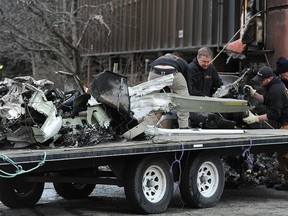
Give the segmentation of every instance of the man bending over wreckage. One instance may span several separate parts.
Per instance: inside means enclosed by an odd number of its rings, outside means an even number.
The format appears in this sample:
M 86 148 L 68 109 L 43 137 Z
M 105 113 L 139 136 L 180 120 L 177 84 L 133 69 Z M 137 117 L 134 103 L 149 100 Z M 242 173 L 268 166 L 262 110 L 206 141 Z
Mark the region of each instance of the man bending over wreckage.
M 183 58 L 181 53 L 176 52 L 174 53 L 168 53 L 160 57 L 153 61 L 150 65 L 150 69 L 148 79 L 148 81 L 170 74 L 175 75 L 173 80 L 172 85 L 168 86 L 170 90 L 177 94 L 184 96 L 189 96 L 188 88 L 187 85 L 186 80 L 183 74 L 186 74 L 188 69 L 188 64 Z M 189 113 L 187 112 L 178 111 L 177 116 L 178 114 L 178 120 L 179 128 L 184 129 L 188 129 L 188 121 Z M 145 122 L 149 125 L 156 125 L 158 119 L 155 114 L 150 114 L 145 117 Z

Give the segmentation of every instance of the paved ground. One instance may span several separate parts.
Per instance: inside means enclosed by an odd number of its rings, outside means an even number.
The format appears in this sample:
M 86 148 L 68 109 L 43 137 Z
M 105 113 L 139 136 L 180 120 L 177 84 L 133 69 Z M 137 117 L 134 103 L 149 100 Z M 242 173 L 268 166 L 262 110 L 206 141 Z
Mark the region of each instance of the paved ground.
M 155 214 L 153 215 L 184 216 L 232 216 L 230 215 L 237 216 L 283 216 L 288 215 L 288 192 L 278 191 L 273 189 L 269 189 L 264 186 L 258 186 L 254 188 L 236 189 L 225 189 L 224 193 L 219 203 L 215 207 L 206 209 L 192 209 L 183 207 L 183 205 L 179 193 L 176 191 L 169 207 L 163 214 Z M 123 215 L 135 215 L 126 201 L 123 189 L 116 186 L 102 186 L 98 185 L 88 199 L 71 201 L 64 200 L 55 193 L 51 184 L 48 184 L 42 197 L 38 205 L 33 209 L 8 209 L 0 203 L 0 216 L 28 216 L 75 216 L 110 215 L 114 216 Z

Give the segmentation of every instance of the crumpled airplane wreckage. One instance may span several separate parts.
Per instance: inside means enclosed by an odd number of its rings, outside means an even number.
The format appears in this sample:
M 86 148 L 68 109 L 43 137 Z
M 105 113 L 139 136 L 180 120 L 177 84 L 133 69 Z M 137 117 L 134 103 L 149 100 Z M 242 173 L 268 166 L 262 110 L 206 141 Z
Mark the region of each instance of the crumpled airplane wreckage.
M 197 113 L 205 113 L 209 112 L 218 113 L 242 113 L 248 110 L 248 105 L 246 100 L 215 97 L 211 98 L 191 96 L 189 97 L 184 97 L 171 93 L 153 93 L 165 87 L 170 85 L 173 79 L 172 74 L 160 79 L 145 82 L 133 87 L 128 87 L 126 77 L 107 71 L 95 75 L 91 85 L 91 93 L 86 93 L 80 83 L 79 79 L 76 75 L 66 72 L 59 71 L 55 73 L 64 80 L 64 90 L 55 88 L 53 82 L 46 80 L 35 80 L 31 77 L 17 77 L 13 79 L 6 79 L 0 83 L 0 100 L 1 104 L 0 109 L 1 126 L 0 124 L 1 142 L 7 147 L 12 147 L 16 148 L 29 146 L 34 144 L 53 147 L 62 146 L 82 146 L 93 145 L 103 141 L 111 140 L 119 138 L 132 139 L 142 134 L 149 133 L 147 127 L 141 120 L 150 112 L 161 112 L 168 115 L 172 115 L 179 110 Z M 164 132 L 154 126 L 150 126 L 150 133 L 155 134 Z M 167 133 L 173 133 L 177 130 L 168 129 Z M 192 129 L 188 129 L 188 134 L 196 131 Z
M 218 89 L 212 98 L 191 96 L 184 97 L 171 93 L 157 93 L 165 87 L 171 85 L 173 78 L 173 74 L 156 79 L 131 87 L 127 87 L 127 78 L 112 72 L 106 71 L 95 75 L 91 85 L 90 93 L 86 93 L 81 85 L 78 77 L 74 74 L 61 71 L 56 72 L 56 76 L 59 76 L 59 80 L 63 80 L 64 86 L 63 91 L 55 87 L 54 83 L 48 80 L 35 80 L 31 77 L 17 77 L 13 79 L 6 79 L 0 83 L 0 137 L 2 149 L 22 148 L 26 147 L 33 148 L 81 147 L 94 145 L 106 141 L 129 139 L 137 140 L 147 139 L 150 135 L 175 134 L 243 133 L 246 124 L 242 122 L 243 114 L 253 105 L 244 100 L 242 88 L 245 84 L 242 79 L 251 69 L 247 69 L 242 76 L 222 76 L 225 85 Z M 228 160 L 224 161 L 227 173 L 227 181 L 235 183 L 243 176 L 247 177 L 245 182 L 263 182 L 264 177 L 259 175 L 241 175 L 235 171 L 233 164 L 235 159 L 232 162 Z M 186 129 L 178 129 L 176 113 L 180 110 L 190 112 L 191 123 L 196 128 Z M 143 119 L 150 112 L 162 113 L 156 125 L 146 125 Z M 257 157 L 258 167 L 263 167 L 263 158 L 268 158 L 274 161 L 272 157 Z M 161 122 L 170 121 L 170 128 L 163 128 Z M 278 167 L 273 166 L 273 171 Z

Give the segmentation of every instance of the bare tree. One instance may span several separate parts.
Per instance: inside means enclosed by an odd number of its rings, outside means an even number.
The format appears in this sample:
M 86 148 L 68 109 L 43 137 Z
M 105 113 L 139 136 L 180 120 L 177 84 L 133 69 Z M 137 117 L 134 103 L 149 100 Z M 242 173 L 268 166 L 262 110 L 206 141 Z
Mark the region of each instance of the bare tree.
M 100 34 L 110 34 L 110 30 L 109 26 L 111 22 L 112 3 L 99 4 L 98 1 L 94 1 L 95 5 L 85 4 L 85 0 L 80 1 L 76 0 L 1 0 L 0 5 L 0 48 L 2 55 L 17 59 L 21 58 L 31 62 L 34 67 L 34 75 L 38 72 L 36 68 L 40 66 L 42 69 L 46 67 L 60 70 L 64 70 L 78 74 L 81 78 L 81 52 L 83 52 L 82 46 L 83 38 L 88 37 L 94 37 Z

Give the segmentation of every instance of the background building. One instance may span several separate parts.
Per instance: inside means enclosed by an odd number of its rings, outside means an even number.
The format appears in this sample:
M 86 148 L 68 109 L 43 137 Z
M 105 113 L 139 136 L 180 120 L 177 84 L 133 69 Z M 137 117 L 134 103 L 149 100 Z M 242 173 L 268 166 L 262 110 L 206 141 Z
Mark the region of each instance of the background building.
M 288 57 L 288 43 L 286 39 L 288 31 L 287 22 L 288 0 L 208 0 L 116 0 L 112 1 L 104 0 L 98 0 L 99 4 L 110 3 L 112 12 L 111 26 L 109 34 L 101 34 L 94 37 L 85 37 L 84 44 L 83 56 L 88 57 L 87 76 L 89 81 L 91 75 L 105 69 L 116 71 L 128 77 L 131 85 L 146 80 L 149 62 L 166 52 L 178 51 L 182 52 L 188 62 L 192 60 L 199 48 L 205 46 L 211 48 L 217 57 L 213 63 L 219 71 L 232 72 L 239 72 L 245 67 L 256 66 L 260 64 L 267 64 L 275 68 L 276 59 L 281 55 Z M 227 54 L 227 50 L 223 49 L 229 43 L 241 39 L 244 30 L 248 32 L 249 42 L 238 58 L 233 58 Z M 95 4 L 95 1 L 83 0 L 79 4 Z

